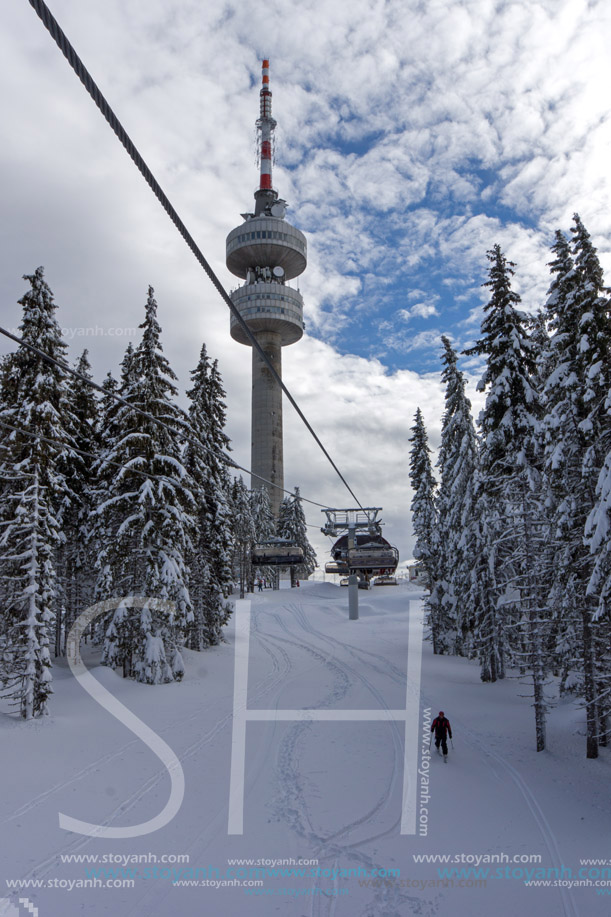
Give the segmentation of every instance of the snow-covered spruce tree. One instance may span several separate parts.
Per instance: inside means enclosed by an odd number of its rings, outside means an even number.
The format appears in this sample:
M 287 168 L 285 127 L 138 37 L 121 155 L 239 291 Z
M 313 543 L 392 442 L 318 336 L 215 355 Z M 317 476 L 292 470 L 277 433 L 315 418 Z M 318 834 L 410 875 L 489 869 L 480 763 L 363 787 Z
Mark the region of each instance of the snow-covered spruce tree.
M 231 492 L 233 559 L 234 579 L 239 583 L 240 599 L 244 598 L 245 594 L 252 586 L 253 579 L 252 570 L 252 552 L 255 541 L 255 529 L 249 492 L 241 477 L 234 479 Z
M 596 661 L 596 679 L 598 726 L 598 740 L 601 745 L 609 745 L 609 717 L 611 685 L 611 443 L 597 483 L 595 503 L 586 522 L 586 542 L 594 562 L 593 568 L 586 590 L 587 599 L 594 598 L 597 604 L 593 619 L 594 642 Z M 609 409 L 611 413 L 611 391 L 609 397 Z
M 299 546 L 303 551 L 303 564 L 290 567 L 291 588 L 295 586 L 298 580 L 307 578 L 313 573 L 316 566 L 316 554 L 307 536 L 307 525 L 300 495 L 299 487 L 295 487 L 293 495 L 285 497 L 281 502 L 277 524 L 277 533 L 279 537 Z
M 571 248 L 561 232 L 557 232 L 551 269 L 554 276 L 547 305 L 551 331 L 551 371 L 545 383 L 545 461 L 554 499 L 553 509 L 554 535 L 557 543 L 553 592 L 558 601 L 557 616 L 565 627 L 558 628 L 559 651 L 565 658 L 565 670 L 579 657 L 576 688 L 584 695 L 586 710 L 586 753 L 589 758 L 597 757 L 599 740 L 605 732 L 604 724 L 609 708 L 608 677 L 599 648 L 603 623 L 596 618 L 598 603 L 595 589 L 588 590 L 595 561 L 583 536 L 593 533 L 591 527 L 585 528 L 589 516 L 593 522 L 597 497 L 596 490 L 605 459 L 605 445 L 608 420 L 606 401 L 610 385 L 610 356 L 611 334 L 608 293 L 603 283 L 603 273 L 595 249 L 579 217 L 575 214 Z M 572 684 L 565 671 L 564 683 Z
M 69 497 L 69 489 L 58 463 L 58 456 L 73 457 L 66 402 L 66 386 L 61 370 L 20 344 L 4 363 L 0 399 L 1 438 L 0 445 L 0 478 L 3 484 L 0 537 L 0 590 L 2 605 L 0 624 L 1 645 L 0 680 L 8 697 L 26 719 L 46 713 L 52 682 L 49 640 L 55 614 L 61 614 L 61 592 L 56 575 L 56 556 L 60 539 L 59 514 Z M 22 339 L 55 359 L 64 360 L 66 347 L 62 341 L 52 292 L 45 281 L 43 268 L 39 267 L 33 274 L 24 276 L 31 286 L 21 300 L 23 315 L 19 330 Z
M 65 653 L 65 637 L 78 614 L 91 604 L 95 582 L 95 557 L 89 541 L 89 520 L 92 506 L 91 495 L 91 468 L 93 459 L 75 452 L 69 461 L 58 461 L 69 485 L 69 499 L 64 502 L 61 513 L 62 538 L 59 553 L 58 567 L 64 595 L 65 605 L 64 621 L 57 613 L 55 624 L 55 656 Z M 97 456 L 99 444 L 98 431 L 98 401 L 93 388 L 80 379 L 71 376 L 67 396 L 71 436 L 76 447 L 90 456 Z M 86 348 L 75 365 L 76 371 L 87 380 L 93 378 Z
M 217 550 L 214 556 L 215 577 L 221 588 L 224 598 L 231 594 L 233 586 L 231 518 L 231 507 L 230 502 L 231 480 L 225 461 L 216 462 L 213 467 L 219 501 L 213 524 L 217 541 Z M 212 439 L 227 452 L 231 450 L 229 437 L 225 433 L 226 415 L 225 392 L 216 358 L 211 364 L 209 380 L 210 428 Z M 226 613 L 230 615 L 230 609 L 226 607 Z
M 98 461 L 92 463 L 90 474 L 90 517 L 87 524 L 87 549 L 94 560 L 94 599 L 101 595 L 110 595 L 113 588 L 109 567 L 100 563 L 106 544 L 106 529 L 95 509 L 104 503 L 110 494 L 109 488 L 112 478 L 110 474 L 101 474 L 100 457 L 107 452 L 116 441 L 117 431 L 115 422 L 119 407 L 115 396 L 126 389 L 124 380 L 122 387 L 109 371 L 101 384 L 104 391 L 100 398 L 98 409 L 98 419 L 95 432 L 98 446 Z M 104 641 L 104 634 L 106 623 L 102 618 L 97 618 L 92 626 L 91 633 L 95 644 L 102 645 Z M 130 342 L 130 352 L 133 357 L 133 349 Z
M 552 363 L 552 358 L 550 350 L 550 336 L 548 328 L 548 319 L 546 310 L 540 309 L 535 315 L 529 317 L 528 322 L 530 340 L 535 360 L 535 366 L 533 378 L 533 383 L 540 395 L 540 400 L 543 401 L 542 390 L 551 371 Z M 543 448 L 543 433 L 542 428 L 539 432 L 539 439 Z
M 438 580 L 436 529 L 437 518 L 435 505 L 437 484 L 434 478 L 431 460 L 431 451 L 428 445 L 428 438 L 421 410 L 417 408 L 409 441 L 412 445 L 410 453 L 410 480 L 413 491 L 411 506 L 413 532 L 416 538 L 414 556 L 421 565 L 430 589 L 430 597 L 427 602 L 429 623 L 434 653 L 441 653 L 447 651 L 447 645 L 442 636 L 443 627 L 440 618 L 441 612 L 439 592 L 436 588 Z
M 596 499 L 586 523 L 586 543 L 594 560 L 594 564 L 587 588 L 587 595 L 596 597 L 597 607 L 594 613 L 594 621 L 608 620 L 611 613 L 611 388 L 607 400 L 607 421 L 603 439 L 607 452 L 604 464 L 600 472 L 596 487 Z
M 604 286 L 603 272 L 595 249 L 579 216 L 575 215 L 572 229 L 575 266 L 583 282 L 583 297 L 589 308 L 582 314 L 580 350 L 583 362 L 581 366 L 586 382 L 584 400 L 588 414 L 584 425 L 588 438 L 583 465 L 583 474 L 590 492 L 594 491 L 593 505 L 585 526 L 585 545 L 590 551 L 589 578 L 586 590 L 586 599 L 593 626 L 595 697 L 597 720 L 597 740 L 600 745 L 607 745 L 609 737 L 609 718 L 611 714 L 611 625 L 609 613 L 604 612 L 600 599 L 604 584 L 599 577 L 609 548 L 589 539 L 591 524 L 607 506 L 605 498 L 605 464 L 611 445 L 611 416 L 609 412 L 611 383 L 611 290 Z
M 485 406 L 480 416 L 482 443 L 480 462 L 483 490 L 489 501 L 487 509 L 493 513 L 493 560 L 497 587 L 496 608 L 500 658 L 507 651 L 510 664 L 517 664 L 532 675 L 537 751 L 545 749 L 546 704 L 544 690 L 547 671 L 545 652 L 549 621 L 545 590 L 541 588 L 540 556 L 547 541 L 547 522 L 541 501 L 542 477 L 537 454 L 537 440 L 541 411 L 538 393 L 533 386 L 536 367 L 535 354 L 527 332 L 527 318 L 518 308 L 521 298 L 510 288 L 514 264 L 508 261 L 497 244 L 488 254 L 490 264 L 488 286 L 491 296 L 482 325 L 482 337 L 469 352 L 487 356 L 487 364 L 478 388 L 488 391 Z M 495 651 L 487 632 L 482 650 L 484 658 Z
M 100 397 L 98 416 L 97 432 L 100 437 L 104 427 L 106 419 L 111 409 L 116 405 L 115 393 L 116 395 L 119 389 L 119 385 L 117 381 L 114 377 L 111 372 L 108 372 L 102 383 L 103 394 Z
M 96 529 L 95 539 L 100 547 L 96 592 L 99 599 L 117 598 L 117 608 L 107 628 L 103 663 L 122 669 L 124 675 L 149 684 L 181 680 L 184 670 L 180 649 L 193 614 L 188 585 L 187 556 L 192 550 L 195 504 L 190 480 L 182 460 L 182 445 L 188 420 L 174 402 L 176 377 L 162 351 L 154 290 L 149 287 L 142 339 L 134 353 L 128 353 L 123 363 L 121 394 L 129 405 L 118 403 L 110 409 L 97 468 L 96 493 L 103 500 L 95 509 Z M 134 595 L 172 601 L 176 612 L 170 613 L 144 606 L 141 610 L 127 609 L 121 604 L 121 598 Z M 162 421 L 163 425 L 137 413 L 135 407 Z
M 275 523 L 268 491 L 266 487 L 258 487 L 250 492 L 251 509 L 255 534 L 255 540 L 257 544 L 268 541 L 275 536 Z M 260 579 L 274 582 L 277 572 L 275 568 L 271 566 L 253 568 L 253 580 Z
M 546 309 L 539 309 L 535 315 L 530 317 L 528 322 L 531 347 L 536 362 L 532 378 L 532 387 L 538 392 L 541 418 L 534 435 L 534 448 L 536 467 L 540 469 L 539 498 L 543 515 L 547 523 L 547 532 L 545 542 L 541 544 L 538 565 L 540 572 L 540 584 L 542 595 L 546 595 L 546 602 L 549 619 L 549 626 L 546 631 L 546 645 L 544 651 L 547 658 L 549 672 L 556 677 L 561 669 L 558 635 L 564 633 L 566 638 L 566 629 L 557 613 L 558 604 L 553 595 L 553 588 L 555 572 L 556 547 L 553 530 L 553 516 L 554 496 L 545 466 L 545 385 L 553 367 L 548 315 Z
M 193 619 L 187 628 L 187 646 L 198 651 L 222 641 L 222 628 L 229 620 L 230 606 L 226 600 L 230 593 L 233 579 L 231 564 L 232 546 L 229 482 L 222 451 L 229 449 L 229 440 L 224 431 L 225 418 L 224 393 L 216 361 L 211 365 L 204 344 L 197 367 L 192 372 L 192 387 L 187 393 L 190 400 L 189 415 L 190 433 L 185 450 L 184 462 L 191 479 L 197 507 L 196 514 L 197 527 L 189 560 L 189 586 L 193 609 Z
M 557 230 L 552 248 L 553 259 L 549 264 L 552 278 L 545 307 L 546 328 L 548 337 L 546 348 L 539 354 L 538 369 L 544 413 L 540 435 L 545 474 L 547 509 L 551 524 L 549 549 L 552 559 L 548 581 L 549 597 L 552 619 L 548 648 L 553 674 L 560 677 L 560 693 L 579 691 L 582 681 L 580 674 L 582 670 L 580 644 L 581 616 L 574 600 L 575 585 L 579 578 L 574 575 L 559 522 L 566 511 L 558 512 L 565 497 L 562 491 L 561 478 L 553 468 L 556 461 L 552 455 L 562 453 L 562 439 L 556 437 L 554 429 L 558 422 L 557 407 L 565 387 L 564 383 L 567 370 L 563 356 L 564 343 L 568 341 L 566 331 L 572 334 L 569 326 L 564 327 L 567 317 L 567 298 L 576 279 L 569 242 L 562 231 Z
M 135 380 L 133 372 L 134 348 L 129 341 L 121 363 L 119 383 L 109 371 L 102 384 L 103 392 L 100 398 L 97 432 L 99 447 L 98 461 L 92 466 L 92 509 L 89 530 L 89 540 L 96 559 L 96 571 L 95 594 L 96 598 L 110 594 L 114 588 L 109 565 L 101 563 L 107 539 L 105 524 L 96 510 L 110 498 L 113 479 L 110 465 L 102 473 L 102 459 L 107 459 L 109 453 L 122 436 L 123 406 L 116 396 L 125 397 Z M 103 618 L 98 618 L 94 630 L 98 638 L 102 632 L 102 643 L 105 624 Z M 121 523 L 122 516 L 121 511 L 117 510 L 114 524 L 117 528 Z M 110 508 L 105 513 L 110 514 Z
M 444 369 L 441 377 L 445 385 L 445 409 L 442 422 L 441 442 L 437 464 L 441 478 L 436 500 L 436 522 L 434 532 L 437 578 L 430 601 L 438 614 L 437 640 L 440 651 L 470 656 L 473 652 L 473 622 L 468 599 L 470 571 L 472 567 L 474 551 L 473 534 L 470 527 L 474 512 L 476 476 L 478 465 L 478 444 L 471 413 L 471 404 L 465 393 L 464 375 L 457 369 L 457 357 L 448 338 L 442 335 Z
M 470 646 L 480 662 L 480 677 L 483 682 L 494 682 L 505 677 L 504 658 L 502 651 L 502 637 L 497 612 L 497 585 L 493 546 L 495 542 L 495 528 L 496 517 L 493 511 L 493 503 L 483 487 L 483 476 L 478 466 L 475 472 L 472 486 L 473 500 L 470 514 L 466 521 L 464 535 L 465 552 L 467 557 L 467 575 L 465 581 L 465 614 L 469 616 Z
M 35 464 L 29 484 L 24 484 L 20 492 L 12 494 L 7 505 L 11 507 L 12 521 L 0 539 L 0 556 L 2 588 L 5 600 L 0 663 L 0 688 L 4 696 L 9 698 L 25 719 L 48 713 L 48 698 L 52 691 L 51 660 L 49 650 L 49 634 L 53 618 L 52 610 L 57 589 L 54 565 L 54 552 L 58 539 L 58 528 L 45 492 L 40 484 L 39 467 Z

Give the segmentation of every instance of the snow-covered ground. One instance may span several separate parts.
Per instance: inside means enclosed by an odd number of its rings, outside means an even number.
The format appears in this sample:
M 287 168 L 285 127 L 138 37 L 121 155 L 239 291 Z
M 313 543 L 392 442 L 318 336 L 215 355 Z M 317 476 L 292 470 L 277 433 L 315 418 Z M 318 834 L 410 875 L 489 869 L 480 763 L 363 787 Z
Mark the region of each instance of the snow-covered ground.
M 606 899 L 596 887 L 526 887 L 524 880 L 555 868 L 562 881 L 576 880 L 584 858 L 610 860 L 609 751 L 595 761 L 585 761 L 582 711 L 565 701 L 550 713 L 548 751 L 536 755 L 528 687 L 512 677 L 493 685 L 480 684 L 478 666 L 465 660 L 434 656 L 424 644 L 419 735 L 410 736 L 429 776 L 428 835 L 400 835 L 405 731 L 401 722 L 248 722 L 246 734 L 244 834 L 228 835 L 228 815 L 234 680 L 232 623 L 227 644 L 201 654 L 187 653 L 187 673 L 183 683 L 152 687 L 125 681 L 103 666 L 84 647 L 83 654 L 98 680 L 165 739 L 181 760 L 186 780 L 185 799 L 177 816 L 159 832 L 128 840 L 103 840 L 68 833 L 58 827 L 58 812 L 95 823 L 127 826 L 146 821 L 164 808 L 170 789 L 169 775 L 152 752 L 84 692 L 64 663 L 55 667 L 51 717 L 28 724 L 0 714 L 3 783 L 0 823 L 4 880 L 35 879 L 42 885 L 0 887 L 6 915 L 26 914 L 29 901 L 42 917 L 72 917 L 86 913 L 119 917 L 271 917 L 364 917 L 524 915 L 585 917 L 611 913 L 611 869 Z M 317 582 L 253 595 L 247 705 L 267 709 L 402 709 L 405 705 L 409 614 L 417 612 L 420 594 L 406 584 L 360 592 L 360 621 L 348 621 L 346 588 Z M 452 723 L 454 742 L 447 765 L 435 754 L 423 758 L 423 729 L 428 707 L 433 717 L 442 708 Z M 262 887 L 223 885 L 240 869 L 228 861 L 240 859 L 266 862 Z M 82 887 L 94 870 L 103 883 L 130 881 L 133 887 Z M 479 873 L 440 879 L 438 869 L 473 869 L 479 856 Z M 460 860 L 443 864 L 414 861 L 421 855 L 449 855 Z M 320 871 L 318 876 L 280 875 L 282 870 Z M 98 861 L 65 861 L 69 855 L 98 856 Z M 183 885 L 195 869 L 200 885 Z M 521 862 L 486 862 L 491 855 Z M 399 871 L 379 879 L 373 870 Z

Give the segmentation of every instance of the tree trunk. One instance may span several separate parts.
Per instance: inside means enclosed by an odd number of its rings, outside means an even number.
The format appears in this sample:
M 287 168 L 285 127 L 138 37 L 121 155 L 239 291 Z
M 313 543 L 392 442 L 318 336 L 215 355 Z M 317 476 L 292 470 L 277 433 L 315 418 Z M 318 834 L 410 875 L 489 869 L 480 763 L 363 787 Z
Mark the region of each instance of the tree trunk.
M 597 723 L 598 717 L 597 712 L 595 670 L 592 627 L 589 608 L 585 599 L 582 605 L 582 638 L 584 685 L 586 712 L 586 755 L 588 759 L 594 759 L 598 757 Z

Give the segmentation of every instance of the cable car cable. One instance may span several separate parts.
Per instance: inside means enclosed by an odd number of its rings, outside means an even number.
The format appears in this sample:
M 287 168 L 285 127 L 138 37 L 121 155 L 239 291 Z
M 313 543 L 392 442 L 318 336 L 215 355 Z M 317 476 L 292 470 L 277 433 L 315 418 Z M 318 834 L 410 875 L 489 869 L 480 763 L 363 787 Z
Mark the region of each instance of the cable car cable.
M 53 439 L 42 434 L 25 428 L 8 423 L 4 420 L 0 420 L 0 427 L 16 432 L 34 439 L 38 439 L 63 450 L 68 449 L 83 457 L 96 461 L 101 459 L 101 456 L 87 451 L 68 443 Z M 129 467 L 129 472 L 134 473 L 151 480 L 167 483 L 169 476 L 156 475 L 150 472 L 146 472 L 134 467 Z M 125 466 L 106 458 L 104 464 L 124 470 Z M 2 477 L 2 481 L 14 481 L 24 479 L 30 475 L 24 475 L 13 478 Z M 315 524 L 305 523 L 308 527 L 321 528 Z M 300 500 L 306 500 L 306 498 L 299 497 Z M 285 491 L 292 496 L 291 491 Z M 315 501 L 307 500 L 311 504 Z M 315 503 L 316 507 L 322 504 Z
M 85 66 L 47 6 L 44 0 L 28 0 L 37 14 L 115 134 L 120 141 L 171 220 L 222 298 L 257 352 L 267 365 L 272 376 L 281 388 L 345 486 L 360 508 L 361 504 L 274 367 L 272 362 L 258 342 L 179 216 L 162 189 Z
M 56 440 L 39 433 L 20 427 L 10 424 L 3 420 L 0 420 L 0 427 L 14 431 L 31 438 L 40 440 L 63 450 L 68 449 L 86 458 L 97 460 L 101 457 L 94 454 L 67 443 Z M 132 467 L 128 469 L 129 472 L 138 474 L 148 479 L 167 483 L 170 477 L 157 475 Z M 124 470 L 125 466 L 111 460 L 107 459 L 104 464 Z
M 124 405 L 136 413 L 164 428 L 173 435 L 177 435 L 192 443 L 205 452 L 213 455 L 231 467 L 253 476 L 251 471 L 241 466 L 228 456 L 206 446 L 198 440 L 194 439 L 184 430 L 177 430 L 171 427 L 162 420 L 134 405 L 115 392 L 107 391 L 104 387 L 71 367 L 64 361 L 51 356 L 29 342 L 0 326 L 0 333 L 33 352 L 47 362 L 58 367 L 63 371 L 100 392 L 106 397 L 110 396 L 116 401 Z M 293 492 L 261 477 L 256 475 L 258 479 L 271 486 L 281 490 L 287 494 L 293 496 Z M 304 497 L 300 497 L 303 501 L 326 509 L 325 505 Z M 24 434 L 29 432 L 23 429 Z

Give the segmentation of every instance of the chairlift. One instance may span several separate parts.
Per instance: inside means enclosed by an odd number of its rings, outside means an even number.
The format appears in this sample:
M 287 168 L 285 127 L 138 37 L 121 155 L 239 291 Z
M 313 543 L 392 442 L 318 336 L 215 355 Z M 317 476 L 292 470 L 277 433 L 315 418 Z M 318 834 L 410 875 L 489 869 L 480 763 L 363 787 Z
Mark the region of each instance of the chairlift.
M 287 540 L 281 539 L 272 539 L 257 544 L 253 547 L 251 558 L 253 566 L 260 567 L 270 566 L 285 567 L 297 566 L 304 563 L 304 552 L 302 547 Z
M 335 543 L 331 550 L 333 561 L 326 564 L 325 569 L 326 573 L 343 576 L 354 574 L 368 581 L 371 577 L 385 575 L 392 575 L 398 566 L 399 558 L 398 550 L 380 535 L 372 535 L 368 532 L 355 534 L 355 546 L 349 550 L 347 534 L 342 535 Z

